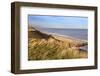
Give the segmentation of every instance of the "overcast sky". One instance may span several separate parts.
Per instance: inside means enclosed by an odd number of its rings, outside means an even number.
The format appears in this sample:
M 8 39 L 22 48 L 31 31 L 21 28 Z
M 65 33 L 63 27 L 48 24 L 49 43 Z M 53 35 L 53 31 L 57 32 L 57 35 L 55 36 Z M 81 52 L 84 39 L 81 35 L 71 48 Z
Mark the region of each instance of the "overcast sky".
M 31 24 L 34 28 L 34 26 L 44 28 L 67 28 L 80 29 L 87 29 L 88 27 L 88 18 L 86 17 L 81 17 L 67 16 L 43 16 L 29 15 L 28 18 L 28 22 L 30 26 Z

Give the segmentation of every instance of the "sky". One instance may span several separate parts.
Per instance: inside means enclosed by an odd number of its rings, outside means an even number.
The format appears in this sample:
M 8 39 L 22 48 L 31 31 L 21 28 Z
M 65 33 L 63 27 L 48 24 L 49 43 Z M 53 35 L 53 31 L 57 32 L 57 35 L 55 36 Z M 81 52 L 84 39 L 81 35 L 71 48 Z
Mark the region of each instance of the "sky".
M 39 15 L 41 16 L 36 15 L 38 16 L 34 15 L 29 15 L 28 17 L 28 21 L 29 25 L 33 26 L 34 27 L 47 28 L 61 28 L 68 29 L 66 28 L 77 29 L 87 29 L 88 27 L 88 17 L 81 17 L 75 16 L 77 17 L 73 16 L 45 16 Z

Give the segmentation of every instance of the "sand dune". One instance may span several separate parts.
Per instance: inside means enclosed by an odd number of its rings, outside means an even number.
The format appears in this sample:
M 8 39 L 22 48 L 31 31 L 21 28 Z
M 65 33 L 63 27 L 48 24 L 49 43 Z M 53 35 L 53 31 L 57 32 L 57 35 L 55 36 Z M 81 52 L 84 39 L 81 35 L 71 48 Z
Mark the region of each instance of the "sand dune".
M 57 59 L 67 59 L 82 58 L 87 58 L 87 51 L 83 50 L 85 51 L 81 51 L 80 48 L 81 47 L 87 45 L 87 42 L 85 41 L 78 40 L 73 38 L 60 36 L 61 35 L 52 35 L 45 33 L 42 32 L 32 27 L 29 27 L 28 30 L 28 44 L 29 42 L 28 47 L 28 59 L 31 60 L 46 60 L 50 59 L 48 60 Z

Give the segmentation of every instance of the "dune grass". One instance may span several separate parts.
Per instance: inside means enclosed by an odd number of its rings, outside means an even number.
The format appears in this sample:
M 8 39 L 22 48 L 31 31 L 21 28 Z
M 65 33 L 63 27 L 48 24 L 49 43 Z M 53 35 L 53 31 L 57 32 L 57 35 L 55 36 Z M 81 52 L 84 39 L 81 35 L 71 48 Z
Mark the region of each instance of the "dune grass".
M 83 53 L 86 54 L 86 52 L 82 52 L 76 49 L 72 48 L 70 42 L 69 44 L 67 43 L 56 41 L 52 41 L 41 39 L 43 40 L 37 39 L 30 39 L 29 42 L 29 48 L 28 46 L 29 50 L 28 54 L 29 58 L 28 56 L 29 60 L 41 60 L 56 59 L 68 59 L 79 58 L 83 58 L 87 56 L 80 55 Z
M 62 59 L 72 59 L 83 58 L 87 58 L 87 52 L 85 51 L 81 51 L 74 46 L 77 46 L 78 44 L 76 42 L 68 40 L 69 41 L 62 41 L 54 38 L 54 37 L 48 35 L 46 36 L 45 34 L 41 35 L 43 34 L 38 31 L 32 32 L 32 31 L 30 32 L 29 30 L 28 48 L 28 60 L 47 60 Z

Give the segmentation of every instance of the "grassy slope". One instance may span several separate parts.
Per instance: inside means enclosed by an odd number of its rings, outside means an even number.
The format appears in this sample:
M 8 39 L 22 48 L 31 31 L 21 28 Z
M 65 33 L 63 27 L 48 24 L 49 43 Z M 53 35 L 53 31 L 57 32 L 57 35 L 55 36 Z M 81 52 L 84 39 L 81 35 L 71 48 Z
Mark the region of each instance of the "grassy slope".
M 28 43 L 28 59 L 31 60 L 45 60 L 52 59 L 50 60 L 55 59 L 66 59 L 81 58 L 86 58 L 87 56 L 87 52 L 85 51 L 80 51 L 78 48 L 78 47 L 86 45 L 88 43 L 80 41 L 68 38 L 66 38 L 58 36 L 49 35 L 41 32 L 31 27 L 29 27 L 28 32 L 28 39 L 29 37 L 28 41 L 29 45 Z

